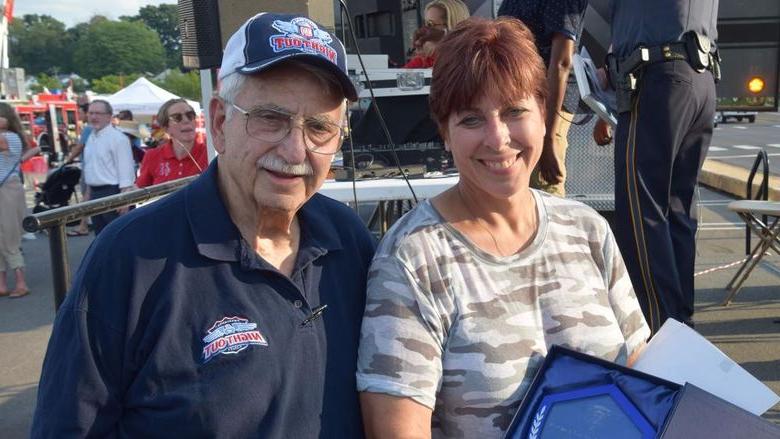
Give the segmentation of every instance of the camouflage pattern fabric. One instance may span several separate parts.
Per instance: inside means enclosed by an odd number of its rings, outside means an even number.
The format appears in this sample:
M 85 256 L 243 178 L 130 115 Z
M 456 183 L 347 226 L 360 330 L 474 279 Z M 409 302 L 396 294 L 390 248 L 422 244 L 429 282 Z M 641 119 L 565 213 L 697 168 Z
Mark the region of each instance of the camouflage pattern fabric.
M 466 237 L 445 221 L 427 200 L 397 222 L 380 244 L 369 273 L 367 300 L 362 329 L 357 378 L 358 390 L 407 397 L 433 409 L 432 437 L 463 438 L 501 438 L 551 344 L 557 344 L 622 364 L 650 335 L 616 244 L 606 221 L 589 207 L 577 202 L 556 197 L 534 190 L 540 226 L 532 243 L 522 251 L 509 257 L 496 257 L 479 249 Z

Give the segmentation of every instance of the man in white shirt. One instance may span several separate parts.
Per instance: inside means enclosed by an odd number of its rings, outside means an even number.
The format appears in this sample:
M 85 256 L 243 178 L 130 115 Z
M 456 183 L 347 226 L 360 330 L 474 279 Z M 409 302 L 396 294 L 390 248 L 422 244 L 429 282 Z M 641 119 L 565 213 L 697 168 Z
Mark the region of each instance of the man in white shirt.
M 110 124 L 112 114 L 112 106 L 105 100 L 95 100 L 89 106 L 87 115 L 92 131 L 86 143 L 84 154 L 84 181 L 90 187 L 91 199 L 97 199 L 133 189 L 135 177 L 135 170 L 129 138 Z M 113 211 L 91 217 L 96 236 L 108 223 L 127 211 L 126 207 L 117 211 Z

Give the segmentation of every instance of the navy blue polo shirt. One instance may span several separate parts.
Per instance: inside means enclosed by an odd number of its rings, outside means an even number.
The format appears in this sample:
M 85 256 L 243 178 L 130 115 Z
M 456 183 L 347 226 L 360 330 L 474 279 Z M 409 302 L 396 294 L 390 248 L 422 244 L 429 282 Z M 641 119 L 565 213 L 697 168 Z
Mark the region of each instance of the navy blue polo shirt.
M 227 212 L 216 185 L 216 160 L 201 177 L 185 188 L 157 203 L 134 211 L 109 225 L 91 247 L 75 277 L 73 288 L 57 314 L 42 372 L 31 437 L 107 436 L 116 437 L 253 437 L 272 438 L 363 437 L 355 380 L 355 372 L 367 273 L 375 242 L 358 217 L 346 205 L 316 194 L 298 212 L 301 234 L 300 247 L 293 273 L 288 279 L 257 255 L 241 237 Z M 328 305 L 320 317 L 306 323 L 314 308 Z
M 558 33 L 575 42 L 575 48 L 579 48 L 587 5 L 587 0 L 504 0 L 497 13 L 498 16 L 511 16 L 522 21 L 534 35 L 537 48 L 545 63 L 545 67 L 549 67 L 550 62 L 553 36 Z M 570 113 L 576 113 L 580 97 L 572 71 L 568 81 L 563 104 L 563 108 Z

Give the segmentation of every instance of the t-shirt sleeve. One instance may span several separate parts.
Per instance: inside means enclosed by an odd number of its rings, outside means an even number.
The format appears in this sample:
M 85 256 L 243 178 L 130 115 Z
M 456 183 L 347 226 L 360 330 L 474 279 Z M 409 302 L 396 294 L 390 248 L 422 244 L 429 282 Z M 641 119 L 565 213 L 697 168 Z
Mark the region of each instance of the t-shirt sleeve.
M 625 338 L 628 357 L 632 354 L 634 350 L 645 342 L 650 335 L 650 330 L 646 322 L 633 288 L 631 281 L 613 234 L 607 225 L 604 249 L 604 258 L 607 267 L 606 278 L 608 286 L 608 298 L 619 326 Z
M 119 187 L 122 189 L 133 186 L 135 179 L 135 166 L 132 154 L 132 149 L 130 141 L 126 136 L 122 134 L 121 137 L 117 136 L 117 140 L 114 146 L 119 183 Z
M 545 0 L 544 5 L 543 15 L 544 28 L 549 36 L 553 33 L 559 33 L 576 42 L 581 28 L 587 6 L 587 0 Z
M 389 256 L 375 258 L 369 271 L 366 306 L 362 327 L 357 370 L 357 386 L 359 391 L 388 394 L 395 396 L 411 398 L 421 404 L 433 409 L 442 375 L 441 359 L 445 340 L 445 328 L 432 300 L 430 292 L 421 288 L 414 274 L 397 258 Z

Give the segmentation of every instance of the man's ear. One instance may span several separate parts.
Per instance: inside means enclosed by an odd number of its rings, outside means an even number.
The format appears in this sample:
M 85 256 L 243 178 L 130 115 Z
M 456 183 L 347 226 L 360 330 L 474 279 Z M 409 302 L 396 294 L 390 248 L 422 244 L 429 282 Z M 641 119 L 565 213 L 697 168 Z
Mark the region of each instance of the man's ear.
M 210 99 L 209 105 L 210 123 L 212 138 L 215 149 L 219 154 L 223 154 L 225 151 L 225 145 L 224 126 L 226 122 L 226 110 L 224 101 L 220 98 L 215 96 Z

